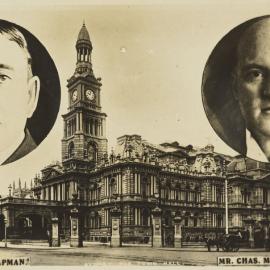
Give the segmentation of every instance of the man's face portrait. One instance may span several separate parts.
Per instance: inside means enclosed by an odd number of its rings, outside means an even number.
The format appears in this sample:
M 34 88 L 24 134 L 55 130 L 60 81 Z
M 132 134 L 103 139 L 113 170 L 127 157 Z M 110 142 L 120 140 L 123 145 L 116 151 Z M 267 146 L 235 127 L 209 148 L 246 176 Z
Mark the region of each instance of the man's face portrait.
M 204 108 L 209 121 L 213 128 L 223 141 L 235 150 L 242 155 L 261 161 L 266 162 L 270 161 L 270 15 L 253 19 L 239 25 L 233 29 L 221 39 L 212 52 L 209 57 L 204 70 L 202 86 L 202 96 Z
M 59 76 L 53 60 L 41 42 L 27 30 L 20 26 L 4 20 L 0 20 L 0 165 L 5 165 L 15 161 L 23 157 L 32 151 L 44 140 L 51 130 L 56 120 L 59 110 L 61 93 Z
M 234 86 L 235 96 L 238 101 L 242 115 L 246 123 L 246 127 L 256 139 L 262 137 L 270 137 L 270 19 L 266 19 L 253 25 L 245 32 L 240 41 L 237 52 L 237 62 L 234 76 L 235 82 Z
M 38 99 L 40 86 L 39 79 L 38 77 L 32 75 L 31 66 L 31 60 L 25 44 L 24 43 L 22 48 L 17 42 L 11 39 L 8 33 L 0 34 L 0 100 L 0 152 L 6 150 L 18 141 L 22 140 L 24 137 L 25 128 L 27 119 L 31 117 L 36 107 Z

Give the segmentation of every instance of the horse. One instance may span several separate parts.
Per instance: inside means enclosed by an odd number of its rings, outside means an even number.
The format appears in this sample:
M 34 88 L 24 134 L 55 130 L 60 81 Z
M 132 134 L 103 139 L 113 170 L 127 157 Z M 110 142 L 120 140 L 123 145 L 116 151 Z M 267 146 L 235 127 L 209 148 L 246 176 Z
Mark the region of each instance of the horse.
M 209 252 L 211 252 L 211 246 L 216 246 L 216 251 L 219 251 L 220 243 L 220 239 L 215 239 L 205 238 L 205 241 Z

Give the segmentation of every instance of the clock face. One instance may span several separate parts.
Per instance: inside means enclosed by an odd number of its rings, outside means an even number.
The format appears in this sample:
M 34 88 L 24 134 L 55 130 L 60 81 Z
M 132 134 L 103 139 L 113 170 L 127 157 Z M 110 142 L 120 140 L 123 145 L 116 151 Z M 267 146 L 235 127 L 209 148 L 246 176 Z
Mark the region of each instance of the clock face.
M 86 93 L 86 98 L 91 101 L 93 101 L 95 99 L 95 95 L 93 91 L 89 89 L 90 90 L 86 90 L 85 95 Z
M 77 100 L 78 97 L 78 93 L 76 89 L 75 89 L 72 94 L 72 100 L 73 102 Z

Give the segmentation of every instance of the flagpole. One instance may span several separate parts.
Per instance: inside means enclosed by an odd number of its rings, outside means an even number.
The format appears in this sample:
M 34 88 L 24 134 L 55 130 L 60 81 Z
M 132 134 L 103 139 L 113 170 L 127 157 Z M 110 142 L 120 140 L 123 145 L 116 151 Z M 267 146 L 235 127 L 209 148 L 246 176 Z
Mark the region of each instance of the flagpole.
M 225 233 L 227 234 L 229 233 L 228 228 L 228 183 L 226 173 L 225 176 Z

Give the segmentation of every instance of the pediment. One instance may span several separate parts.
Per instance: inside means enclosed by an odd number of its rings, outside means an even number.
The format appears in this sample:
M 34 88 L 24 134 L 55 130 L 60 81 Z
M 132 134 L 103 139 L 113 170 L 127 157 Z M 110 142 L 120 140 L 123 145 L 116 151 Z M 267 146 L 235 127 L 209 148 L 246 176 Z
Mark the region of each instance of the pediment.
M 49 169 L 45 174 L 44 172 L 44 178 L 42 179 L 46 180 L 52 178 L 54 178 L 62 174 L 60 171 L 54 168 Z

